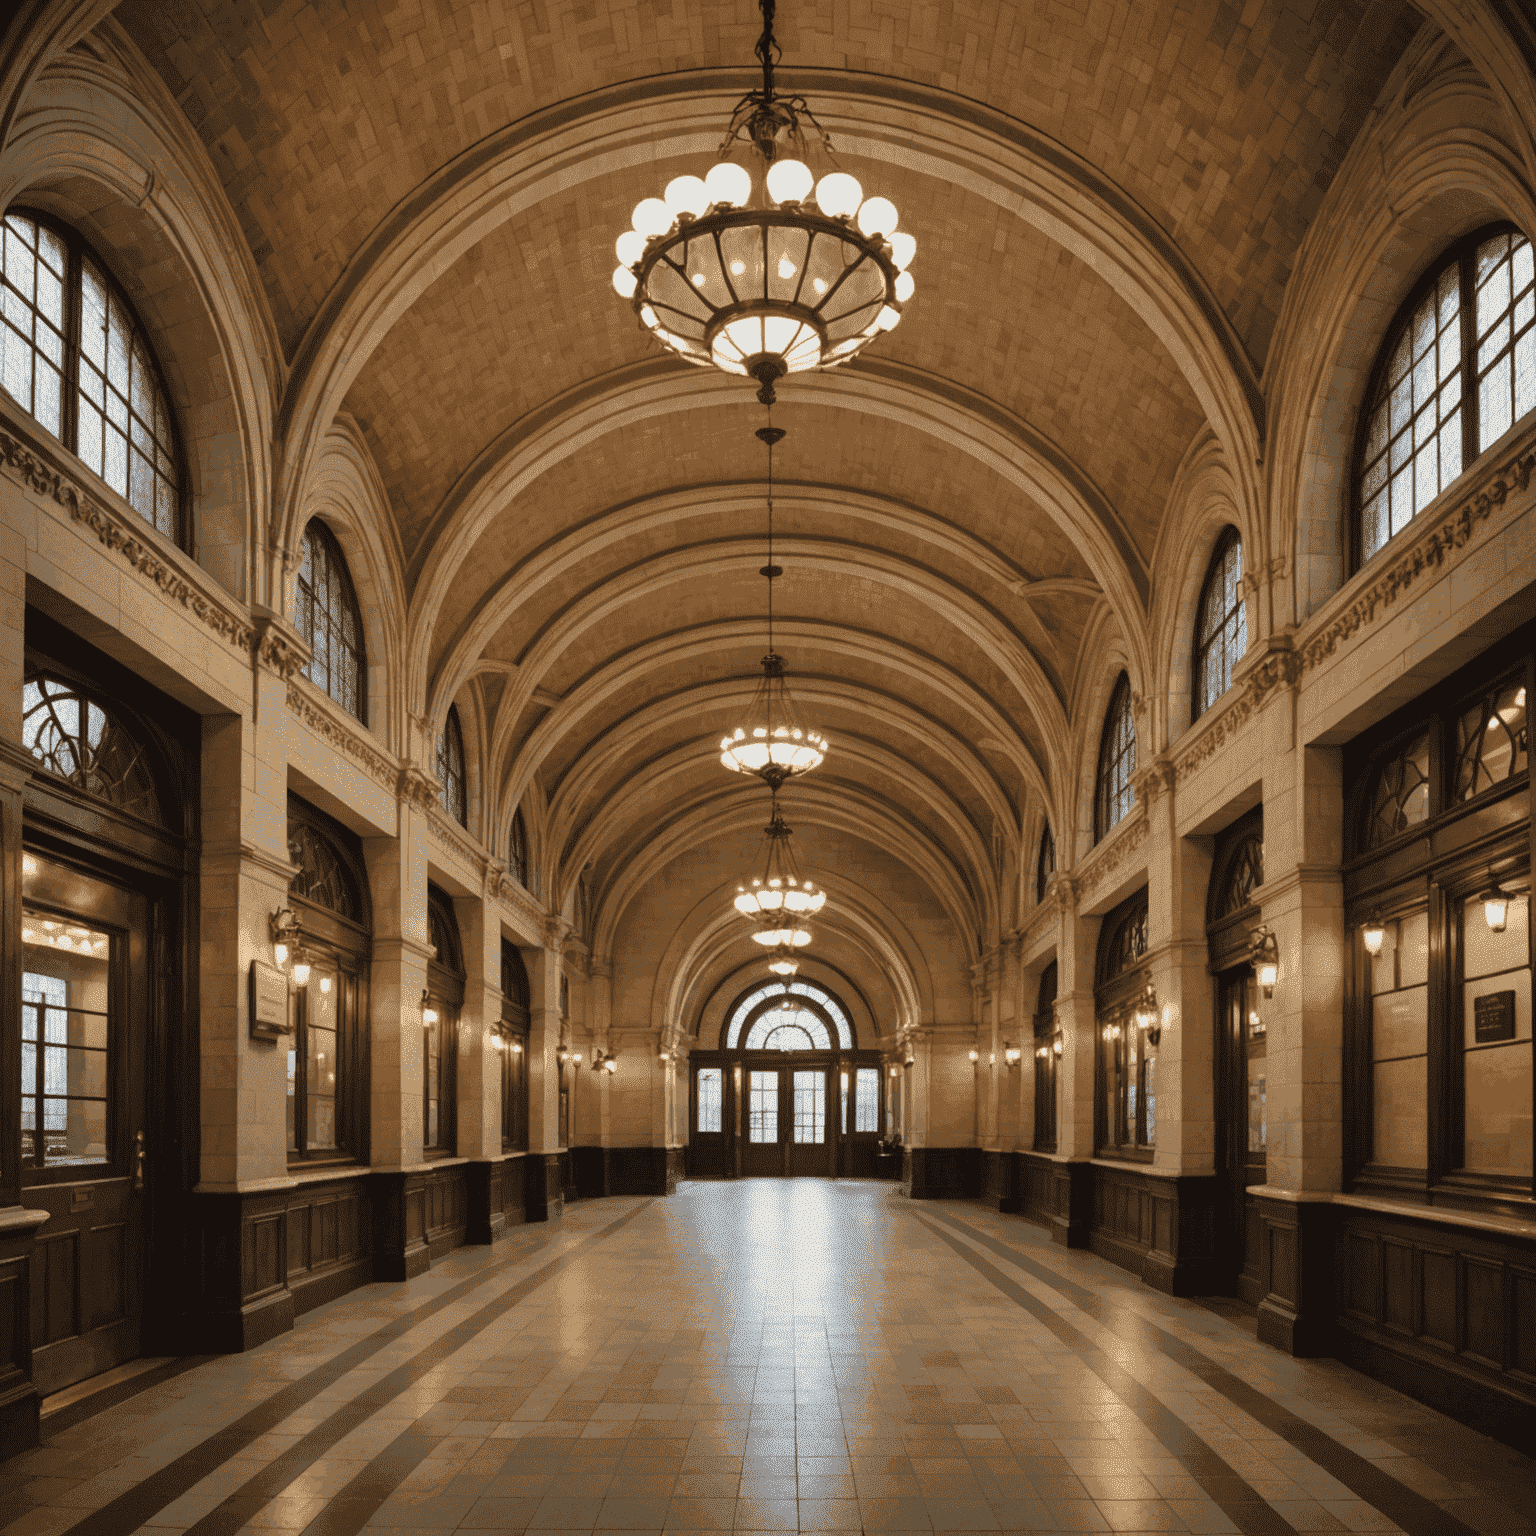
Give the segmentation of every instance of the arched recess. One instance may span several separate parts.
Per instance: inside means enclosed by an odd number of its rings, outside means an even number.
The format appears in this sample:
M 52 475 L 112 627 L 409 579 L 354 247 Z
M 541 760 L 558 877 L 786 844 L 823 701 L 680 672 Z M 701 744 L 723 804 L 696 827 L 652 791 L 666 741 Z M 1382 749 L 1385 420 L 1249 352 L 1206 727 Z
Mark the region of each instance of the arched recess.
M 1357 418 L 1375 359 L 1393 315 L 1424 269 L 1447 246 L 1484 223 L 1510 219 L 1529 236 L 1536 232 L 1536 197 L 1522 178 L 1501 117 L 1487 90 L 1451 57 L 1443 60 L 1441 84 L 1435 83 L 1433 50 L 1444 42 L 1431 35 L 1411 48 L 1382 93 L 1384 107 L 1361 129 L 1299 252 L 1271 350 L 1273 508 L 1270 549 L 1291 571 L 1288 622 L 1302 622 L 1348 579 L 1348 510 Z M 1415 86 L 1414 72 L 1429 69 L 1429 79 Z
M 797 976 L 784 978 L 770 976 L 759 978 L 727 1008 L 718 1043 L 722 1050 L 773 1048 L 762 1036 L 773 1026 L 764 1022 L 767 1013 L 802 1007 L 814 1016 L 814 1024 L 801 1025 L 814 1033 L 814 1048 L 852 1050 L 860 1044 L 849 1010 L 831 989 Z
M 300 542 L 311 518 L 319 516 L 340 544 L 357 597 L 363 626 L 367 663 L 368 729 L 391 750 L 402 755 L 407 744 L 400 725 L 402 704 L 399 683 L 402 673 L 406 602 L 398 535 L 370 453 L 351 417 L 342 415 L 328 432 L 293 548 L 280 551 L 282 577 L 273 588 L 282 593 L 284 614 L 293 615 Z
M 159 79 L 109 20 L 86 41 L 53 60 L 31 86 L 0 165 L 0 202 L 30 204 L 71 224 L 94 246 L 139 313 L 165 377 L 187 461 L 194 559 L 227 590 L 243 600 L 265 600 L 264 533 L 254 525 L 268 498 L 270 464 L 249 446 L 270 442 L 279 355 L 265 299 L 236 222 L 204 151 Z
M 1192 725 L 1194 712 L 1192 664 L 1195 625 L 1202 586 L 1215 544 L 1227 527 L 1236 527 L 1242 542 L 1242 564 L 1249 646 L 1259 637 L 1259 596 L 1266 568 L 1261 542 L 1243 521 L 1217 444 L 1207 435 L 1197 440 L 1181 469 L 1158 548 L 1157 567 L 1160 573 L 1153 609 L 1152 650 L 1158 667 L 1148 712 L 1149 732 L 1158 740 L 1174 742 Z
M 412 598 L 411 632 L 416 638 L 407 679 L 413 711 L 442 696 L 447 680 L 434 677 L 434 647 L 450 650 L 456 637 L 436 635 L 437 623 L 457 574 L 490 524 L 513 508 L 522 492 L 573 456 L 593 452 L 610 434 L 622 434 L 655 417 L 666 416 L 674 432 L 686 430 L 680 413 L 740 403 L 740 381 L 710 370 L 680 368 L 663 357 L 617 370 L 550 403 L 534 422 L 519 422 L 486 448 L 459 481 L 432 524 Z M 1086 473 L 1023 421 L 990 402 L 921 371 L 871 362 L 856 371 L 835 370 L 833 376 L 805 375 L 794 383 L 802 398 L 875 415 L 967 455 L 1020 491 L 1044 512 L 1072 542 L 1122 622 L 1122 628 L 1139 657 L 1144 644 L 1148 574 L 1140 556 L 1114 533 L 1114 510 Z
M 854 1037 L 864 1049 L 877 1046 L 888 1034 L 895 994 L 882 974 L 865 965 L 862 970 L 844 953 L 834 962 L 825 952 L 806 952 L 793 979 L 831 992 L 847 1015 Z M 728 1020 L 736 1004 L 771 979 L 758 958 L 749 956 L 745 961 L 716 963 L 693 991 L 683 1033 L 696 1046 L 707 1049 L 721 1038 L 721 1023 Z
M 451 703 L 456 710 L 463 739 L 466 795 L 466 817 L 463 829 L 473 837 L 485 842 L 482 831 L 486 824 L 485 814 L 487 781 L 485 768 L 488 732 L 483 693 L 477 682 L 471 681 Z M 444 728 L 449 705 L 445 704 L 441 719 L 436 722 L 432 734 L 435 764 L 435 745 Z
M 1094 804 L 1099 749 L 1107 709 L 1121 672 L 1129 678 L 1137 742 L 1137 763 L 1144 763 L 1154 750 L 1148 740 L 1147 711 L 1134 706 L 1145 697 L 1138 685 L 1138 676 L 1127 650 L 1105 612 L 1100 612 L 1101 623 L 1091 625 L 1083 640 L 1084 669 L 1075 693 L 1070 742 L 1071 756 L 1073 865 L 1080 864 L 1100 839 L 1095 839 Z M 1067 867 L 1060 838 L 1057 845 L 1058 867 Z
M 752 79 L 739 71 L 698 71 L 629 82 L 592 93 L 580 101 L 531 115 L 481 140 L 439 170 L 360 247 L 309 327 L 299 351 L 280 427 L 284 510 L 299 505 L 318 440 L 374 347 L 432 280 L 498 225 L 555 194 L 566 196 L 586 178 L 713 152 L 723 116 Z M 927 173 L 968 188 L 1038 227 L 1095 269 L 1148 324 L 1174 359 L 1253 493 L 1265 405 L 1253 364 L 1212 292 L 1166 231 L 1089 162 L 1000 113 L 914 82 L 797 70 L 797 86 L 815 93 L 821 117 L 855 153 L 902 168 L 919 162 Z

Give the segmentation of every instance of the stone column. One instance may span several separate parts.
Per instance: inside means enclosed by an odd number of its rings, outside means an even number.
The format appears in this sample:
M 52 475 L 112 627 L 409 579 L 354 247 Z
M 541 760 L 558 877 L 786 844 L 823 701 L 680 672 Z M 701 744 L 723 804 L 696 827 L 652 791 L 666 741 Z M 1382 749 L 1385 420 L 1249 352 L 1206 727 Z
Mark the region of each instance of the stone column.
M 490 1243 L 505 1230 L 501 1183 L 501 1056 L 499 1031 L 502 997 L 500 986 L 500 917 L 493 900 L 468 898 L 453 902 L 464 954 L 465 992 L 460 1018 L 457 1082 L 457 1152 L 471 1161 L 467 1177 L 468 1203 L 466 1242 Z M 486 883 L 487 896 L 491 885 L 489 870 Z
M 1058 1128 L 1055 1208 L 1051 1217 L 1052 1239 L 1069 1247 L 1087 1247 L 1090 1225 L 1088 1163 L 1095 1151 L 1094 1104 L 1094 1061 L 1097 1046 L 1094 995 L 1094 965 L 1100 918 L 1078 915 L 1076 886 L 1071 877 L 1057 873 L 1046 894 L 1059 910 L 1057 1023 L 1064 1047 L 1058 1066 Z
M 564 1202 L 559 1141 L 559 1066 L 557 1054 L 561 1044 L 563 1019 L 560 1004 L 561 948 L 561 924 L 553 918 L 547 925 L 541 948 L 523 951 L 530 982 L 530 1023 L 528 1053 L 529 1093 L 529 1135 L 527 1203 L 529 1221 L 558 1220 L 563 1214 Z M 573 1078 L 577 1069 L 572 1065 L 567 1071 Z

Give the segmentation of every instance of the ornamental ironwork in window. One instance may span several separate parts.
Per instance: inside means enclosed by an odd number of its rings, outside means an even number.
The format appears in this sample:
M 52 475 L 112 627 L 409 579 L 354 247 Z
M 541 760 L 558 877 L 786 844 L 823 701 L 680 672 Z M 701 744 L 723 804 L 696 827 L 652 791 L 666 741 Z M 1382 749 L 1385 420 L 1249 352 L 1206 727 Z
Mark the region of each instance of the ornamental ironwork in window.
M 1099 977 L 1101 983 L 1110 981 L 1134 969 L 1146 954 L 1148 945 L 1148 906 L 1145 891 L 1132 899 L 1109 918 L 1110 926 L 1101 943 Z
M 450 705 L 443 730 L 438 740 L 436 769 L 440 792 L 440 802 L 444 810 L 461 825 L 467 826 L 467 793 L 463 737 L 456 706 Z
M 162 816 L 145 745 L 132 734 L 117 715 L 70 684 L 49 676 L 38 676 L 23 684 L 22 743 L 47 771 L 123 811 L 151 822 L 162 823 Z
M 1261 837 L 1255 835 L 1244 839 L 1233 853 L 1225 873 L 1225 879 L 1217 900 L 1214 919 L 1231 916 L 1254 904 L 1254 890 L 1263 883 L 1263 854 Z
M 363 920 L 362 902 L 353 877 L 342 857 L 330 842 L 315 828 L 303 822 L 289 822 L 288 849 L 290 861 L 299 867 L 290 884 L 291 894 L 335 913 L 352 922 L 361 924 Z
M 1456 728 L 1456 764 L 1453 799 L 1456 803 L 1466 801 L 1525 770 L 1528 764 L 1528 728 L 1525 686 L 1513 681 L 1475 702 L 1458 717 Z
M 1377 769 L 1367 803 L 1364 843 L 1365 848 L 1376 848 L 1416 824 L 1426 821 L 1431 813 L 1430 780 L 1431 731 L 1426 729 L 1416 735 Z
M 1536 406 L 1536 274 L 1531 244 L 1511 226 L 1480 231 L 1445 254 L 1398 314 L 1377 365 L 1362 422 L 1355 486 L 1359 518 L 1358 558 L 1366 561 L 1460 475 L 1466 466 Z
M 1098 760 L 1095 802 L 1095 841 L 1103 838 L 1134 806 L 1134 792 L 1131 779 L 1136 763 L 1137 745 L 1128 677 L 1122 673 L 1115 687 L 1106 716 Z
M 125 298 L 77 234 L 38 215 L 17 210 L 6 214 L 0 234 L 0 387 L 163 535 L 176 540 L 182 537 L 178 456 L 167 396 L 157 364 Z
M 319 519 L 312 519 L 304 531 L 295 597 L 295 625 L 311 647 L 311 658 L 303 673 L 358 720 L 366 720 L 366 666 L 360 609 L 343 554 L 333 535 Z
M 1247 649 L 1246 610 L 1242 590 L 1242 560 L 1241 539 L 1236 528 L 1228 527 L 1218 540 L 1200 595 L 1196 621 L 1194 719 L 1209 710 L 1231 687 L 1233 668 Z

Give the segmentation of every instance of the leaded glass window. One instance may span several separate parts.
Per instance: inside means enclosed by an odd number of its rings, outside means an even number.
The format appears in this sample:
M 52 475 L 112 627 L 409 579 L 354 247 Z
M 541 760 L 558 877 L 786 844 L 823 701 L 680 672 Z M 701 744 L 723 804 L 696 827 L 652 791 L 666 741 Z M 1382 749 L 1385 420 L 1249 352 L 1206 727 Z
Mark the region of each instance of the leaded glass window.
M 1427 729 L 1417 734 L 1378 768 L 1367 804 L 1364 842 L 1366 849 L 1379 846 L 1416 824 L 1427 820 L 1430 814 L 1430 766 L 1431 732 Z
M 1254 890 L 1263 883 L 1262 842 L 1258 835 L 1244 839 L 1232 856 L 1216 906 L 1215 919 L 1227 917 L 1241 911 L 1252 904 Z
M 362 903 L 353 878 L 340 855 L 331 843 L 313 827 L 304 822 L 290 822 L 288 841 L 289 858 L 299 869 L 290 884 L 290 893 L 326 908 L 355 923 L 363 921 Z
M 77 235 L 32 213 L 17 210 L 6 215 L 3 226 L 3 276 L 0 280 L 0 386 L 139 514 L 170 539 L 181 539 L 179 458 L 168 399 L 156 361 L 125 297 Z
M 62 680 L 40 675 L 23 684 L 23 743 L 45 770 L 131 814 L 159 824 L 162 814 L 144 746 L 109 709 Z
M 1217 543 L 1200 596 L 1196 622 L 1194 719 L 1209 710 L 1230 688 L 1234 666 L 1247 649 L 1246 610 L 1242 590 L 1242 554 L 1238 530 L 1228 526 Z
M 700 1067 L 696 1077 L 697 1099 L 697 1117 L 696 1130 L 701 1133 L 716 1134 L 721 1132 L 723 1127 L 722 1101 L 722 1069 L 718 1067 Z
M 444 810 L 460 824 L 467 827 L 467 793 L 464 750 L 462 732 L 456 707 L 450 705 L 443 731 L 438 739 L 436 771 L 440 789 L 440 802 Z
M 1368 560 L 1461 474 L 1464 468 L 1536 406 L 1536 286 L 1531 244 L 1517 231 L 1508 226 L 1480 231 L 1445 254 L 1398 314 L 1377 365 L 1362 422 L 1356 474 L 1360 560 Z
M 1456 771 L 1453 794 L 1454 802 L 1466 801 L 1525 770 L 1528 762 L 1528 735 L 1525 686 L 1513 680 L 1474 703 L 1457 718 Z
M 343 554 L 333 535 L 319 519 L 312 519 L 305 529 L 300 552 L 300 564 L 295 593 L 295 625 L 311 647 L 311 658 L 303 674 L 357 719 L 366 720 L 366 663 L 360 610 Z
M 1095 840 L 1102 839 L 1134 806 L 1134 790 L 1130 779 L 1136 764 L 1136 739 L 1128 677 L 1122 673 L 1115 687 L 1106 716 L 1098 759 L 1095 804 Z

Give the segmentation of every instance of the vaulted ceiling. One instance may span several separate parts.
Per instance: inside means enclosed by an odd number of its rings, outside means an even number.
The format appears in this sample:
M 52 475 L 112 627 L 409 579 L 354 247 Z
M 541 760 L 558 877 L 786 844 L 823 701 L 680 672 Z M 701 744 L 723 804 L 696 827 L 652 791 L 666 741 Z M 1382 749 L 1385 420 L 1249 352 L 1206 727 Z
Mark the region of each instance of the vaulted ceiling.
M 1201 431 L 1262 442 L 1262 377 L 1289 272 L 1333 175 L 1421 18 L 1405 0 L 1115 1 L 1092 7 L 898 0 L 876 8 L 787 0 L 778 11 L 782 87 L 805 92 L 831 128 L 842 166 L 895 201 L 918 244 L 917 295 L 900 327 L 853 367 L 781 385 L 782 644 L 798 696 L 834 740 L 834 753 L 801 798 L 802 856 L 814 868 L 816 827 L 863 828 L 935 892 L 972 954 L 1005 919 L 996 892 L 1016 858 L 1027 794 L 1066 803 L 1073 707 L 1106 630 L 1144 626 L 1158 542 L 1179 463 Z M 199 132 L 250 244 L 289 363 L 328 358 L 327 406 L 354 417 L 378 465 L 407 573 L 423 711 L 480 688 L 496 831 L 529 788 L 549 807 L 547 837 L 565 883 L 586 865 L 614 923 L 630 871 L 665 828 L 756 829 L 763 798 L 719 769 L 709 748 L 751 689 L 762 650 L 763 411 L 746 382 L 697 374 L 660 354 L 609 286 L 614 241 L 638 198 L 709 162 L 733 100 L 751 85 L 759 15 L 749 0 L 314 3 L 126 0 L 115 11 Z

